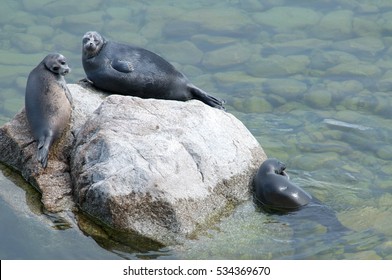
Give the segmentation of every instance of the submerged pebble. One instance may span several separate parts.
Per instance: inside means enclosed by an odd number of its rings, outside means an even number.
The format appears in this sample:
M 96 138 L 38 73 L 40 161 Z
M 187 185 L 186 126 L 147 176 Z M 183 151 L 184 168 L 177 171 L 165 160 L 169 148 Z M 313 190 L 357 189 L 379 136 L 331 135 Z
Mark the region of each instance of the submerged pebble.
M 53 27 L 45 25 L 32 25 L 34 26 L 29 26 L 27 29 L 27 33 L 33 35 L 34 35 L 42 39 L 48 39 L 52 37 L 55 31 L 54 31 Z
M 306 73 L 308 64 L 310 63 L 308 56 L 302 55 L 294 55 L 285 57 L 280 55 L 272 55 L 266 58 L 263 58 L 258 55 L 253 55 L 248 63 L 246 68 L 248 73 L 254 76 L 261 77 L 283 77 L 295 74 L 302 74 Z
M 31 34 L 17 33 L 13 35 L 11 40 L 14 46 L 24 53 L 34 53 L 41 52 L 45 49 L 42 40 L 37 36 Z
M 304 83 L 295 79 L 269 79 L 271 80 L 267 80 L 264 84 L 264 91 L 266 92 L 273 93 L 286 98 L 287 100 L 291 100 L 299 98 L 302 95 L 307 91 L 307 85 Z
M 384 50 L 385 48 L 384 44 L 382 40 L 378 38 L 374 38 L 373 36 L 364 37 L 356 38 L 338 42 L 333 45 L 338 50 L 340 50 L 349 53 L 355 53 L 362 58 L 370 57 L 374 57 L 380 52 Z
M 329 68 L 326 73 L 326 76 L 337 76 L 341 78 L 345 77 L 350 78 L 375 78 L 379 76 L 382 72 L 377 66 L 370 64 L 359 62 L 355 62 L 357 63 L 343 63 L 333 67 Z
M 267 11 L 258 13 L 255 13 L 253 17 L 255 21 L 261 24 L 272 27 L 280 31 L 284 32 L 288 30 L 303 29 L 301 28 L 311 27 L 318 23 L 321 17 L 321 14 L 311 9 L 306 8 L 294 7 L 273 7 Z
M 161 54 L 166 59 L 170 61 L 177 62 L 181 64 L 185 64 L 196 65 L 201 61 L 203 56 L 203 52 L 199 49 L 192 43 L 188 41 L 181 41 L 183 42 L 178 42 L 166 44 L 158 44 L 154 47 L 156 52 Z
M 379 158 L 386 160 L 392 160 L 392 147 L 389 145 L 382 145 L 382 146 L 378 148 L 376 153 Z
M 324 109 L 329 106 L 332 100 L 332 96 L 331 93 L 327 90 L 309 90 L 306 94 L 305 92 L 304 98 L 305 102 L 309 104 L 311 106 L 313 106 L 317 108 L 322 108 Z
M 317 25 L 313 29 L 314 34 L 317 38 L 326 39 L 331 39 L 335 40 L 338 38 L 343 38 L 350 35 L 352 31 L 352 27 L 353 13 L 351 10 L 337 10 L 324 15 Z
M 240 44 L 235 44 L 215 50 L 214 50 L 205 54 L 201 64 L 208 68 L 217 69 L 225 67 L 231 67 L 245 63 L 251 56 L 254 50 L 248 46 Z
M 200 26 L 201 30 L 209 32 L 222 34 L 227 35 L 245 35 L 244 31 L 253 26 L 254 24 L 247 14 L 246 14 L 241 10 L 233 8 L 221 8 L 207 7 L 204 9 L 200 9 L 192 10 L 181 15 L 180 18 L 185 22 L 189 22 L 196 23 Z
M 91 11 L 93 12 L 89 12 L 80 14 L 73 14 L 65 16 L 63 20 L 64 21 L 64 25 L 71 30 L 78 30 L 78 33 L 82 33 L 86 32 L 90 30 L 100 30 L 104 25 L 105 24 L 104 19 L 104 12 L 98 11 Z

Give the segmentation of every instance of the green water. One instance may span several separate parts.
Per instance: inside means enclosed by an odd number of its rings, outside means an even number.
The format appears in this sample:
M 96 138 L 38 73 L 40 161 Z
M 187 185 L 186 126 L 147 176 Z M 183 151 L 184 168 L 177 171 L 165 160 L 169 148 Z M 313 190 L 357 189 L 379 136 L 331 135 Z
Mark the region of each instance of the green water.
M 39 201 L 39 195 L 8 169 L 2 167 L 0 173 L 0 259 L 110 259 L 124 258 L 281 259 L 392 259 L 392 178 L 392 124 L 392 0 L 336 0 L 302 1 L 277 0 L 215 1 L 105 1 L 1 0 L 0 24 L 0 124 L 10 120 L 24 105 L 24 93 L 27 75 L 48 52 L 59 52 L 67 57 L 72 72 L 67 78 L 67 83 L 74 83 L 85 76 L 81 67 L 81 38 L 86 31 L 95 30 L 111 39 L 147 48 L 162 55 L 188 76 L 193 83 L 214 95 L 227 100 L 226 108 L 243 122 L 258 140 L 268 155 L 285 161 L 291 178 L 333 211 L 348 231 L 344 233 L 328 229 L 321 224 L 322 213 L 305 211 L 283 216 L 266 214 L 256 208 L 250 200 L 237 207 L 231 214 L 182 245 L 168 248 L 145 247 L 131 240 L 124 244 L 97 226 L 91 226 L 88 218 L 76 214 L 77 225 L 61 225 L 61 218 L 46 214 Z

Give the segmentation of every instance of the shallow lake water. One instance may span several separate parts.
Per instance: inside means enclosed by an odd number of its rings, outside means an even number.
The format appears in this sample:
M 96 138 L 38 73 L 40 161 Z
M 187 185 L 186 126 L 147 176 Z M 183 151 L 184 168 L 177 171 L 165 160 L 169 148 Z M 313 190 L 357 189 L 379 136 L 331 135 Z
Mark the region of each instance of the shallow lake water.
M 130 240 L 124 244 L 81 214 L 76 214 L 77 225 L 62 224 L 61 217 L 45 212 L 40 202 L 40 195 L 19 176 L 5 166 L 0 166 L 0 259 L 318 259 L 392 259 L 392 177 L 392 47 L 392 0 L 331 0 L 309 1 L 270 0 L 220 1 L 121 1 L 90 0 L 86 1 L 20 0 L 3 0 L 0 15 L 0 125 L 8 121 L 24 106 L 24 92 L 28 74 L 48 52 L 60 52 L 67 57 L 72 73 L 65 78 L 69 84 L 84 78 L 81 62 L 81 38 L 86 31 L 95 30 L 114 40 L 136 45 L 155 51 L 171 62 L 195 84 L 214 95 L 225 99 L 227 111 L 241 120 L 258 140 L 269 157 L 275 157 L 285 162 L 291 179 L 322 202 L 322 206 L 284 215 L 266 213 L 256 207 L 250 199 L 238 206 L 220 220 L 179 246 L 158 248 Z M 338 220 L 345 228 L 333 226 Z

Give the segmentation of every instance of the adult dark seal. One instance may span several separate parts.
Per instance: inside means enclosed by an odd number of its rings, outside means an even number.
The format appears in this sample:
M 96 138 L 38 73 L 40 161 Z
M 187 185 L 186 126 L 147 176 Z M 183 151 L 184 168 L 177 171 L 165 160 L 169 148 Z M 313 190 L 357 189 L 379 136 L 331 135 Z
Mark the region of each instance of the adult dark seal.
M 300 187 L 290 182 L 289 177 L 285 171 L 286 167 L 285 164 L 276 159 L 268 159 L 262 163 L 254 179 L 254 192 L 256 201 L 266 208 L 284 211 L 289 211 L 296 210 L 308 204 L 312 199 L 312 197 Z
M 115 94 L 128 95 L 144 98 L 150 98 L 185 101 L 192 99 L 197 99 L 213 107 L 224 109 L 223 105 L 223 101 L 210 95 L 193 85 L 183 74 L 176 70 L 174 66 L 158 55 L 148 50 L 107 40 L 97 32 L 93 31 L 89 31 L 83 36 L 82 61 L 84 70 L 88 79 L 95 87 Z
M 260 205 L 265 212 L 282 214 L 291 213 L 291 215 L 281 215 L 283 221 L 289 222 L 295 219 L 314 220 L 326 227 L 328 231 L 339 235 L 348 230 L 340 222 L 337 218 L 335 212 L 329 207 L 321 203 L 318 199 L 314 198 L 300 187 L 294 184 L 289 180 L 289 176 L 286 172 L 286 165 L 279 160 L 271 158 L 262 163 L 254 179 L 254 197 L 256 204 Z
M 25 106 L 27 119 L 34 139 L 38 142 L 37 153 L 37 158 L 43 168 L 47 167 L 49 151 L 54 141 L 60 137 L 68 124 L 71 116 L 71 103 L 70 94 L 65 81 L 64 76 L 71 71 L 64 56 L 60 54 L 49 54 L 31 71 L 28 77 L 25 96 Z

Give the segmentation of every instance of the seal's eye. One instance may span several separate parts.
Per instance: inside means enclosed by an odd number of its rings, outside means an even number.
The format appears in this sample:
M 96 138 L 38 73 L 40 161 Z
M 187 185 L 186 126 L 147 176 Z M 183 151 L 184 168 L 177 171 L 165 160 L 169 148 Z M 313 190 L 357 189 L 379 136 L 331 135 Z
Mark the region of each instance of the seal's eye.
M 62 65 L 65 65 L 67 63 L 64 61 L 60 61 L 61 66 Z
M 58 66 L 54 66 L 52 69 L 52 70 L 57 72 L 59 69 L 59 67 Z

